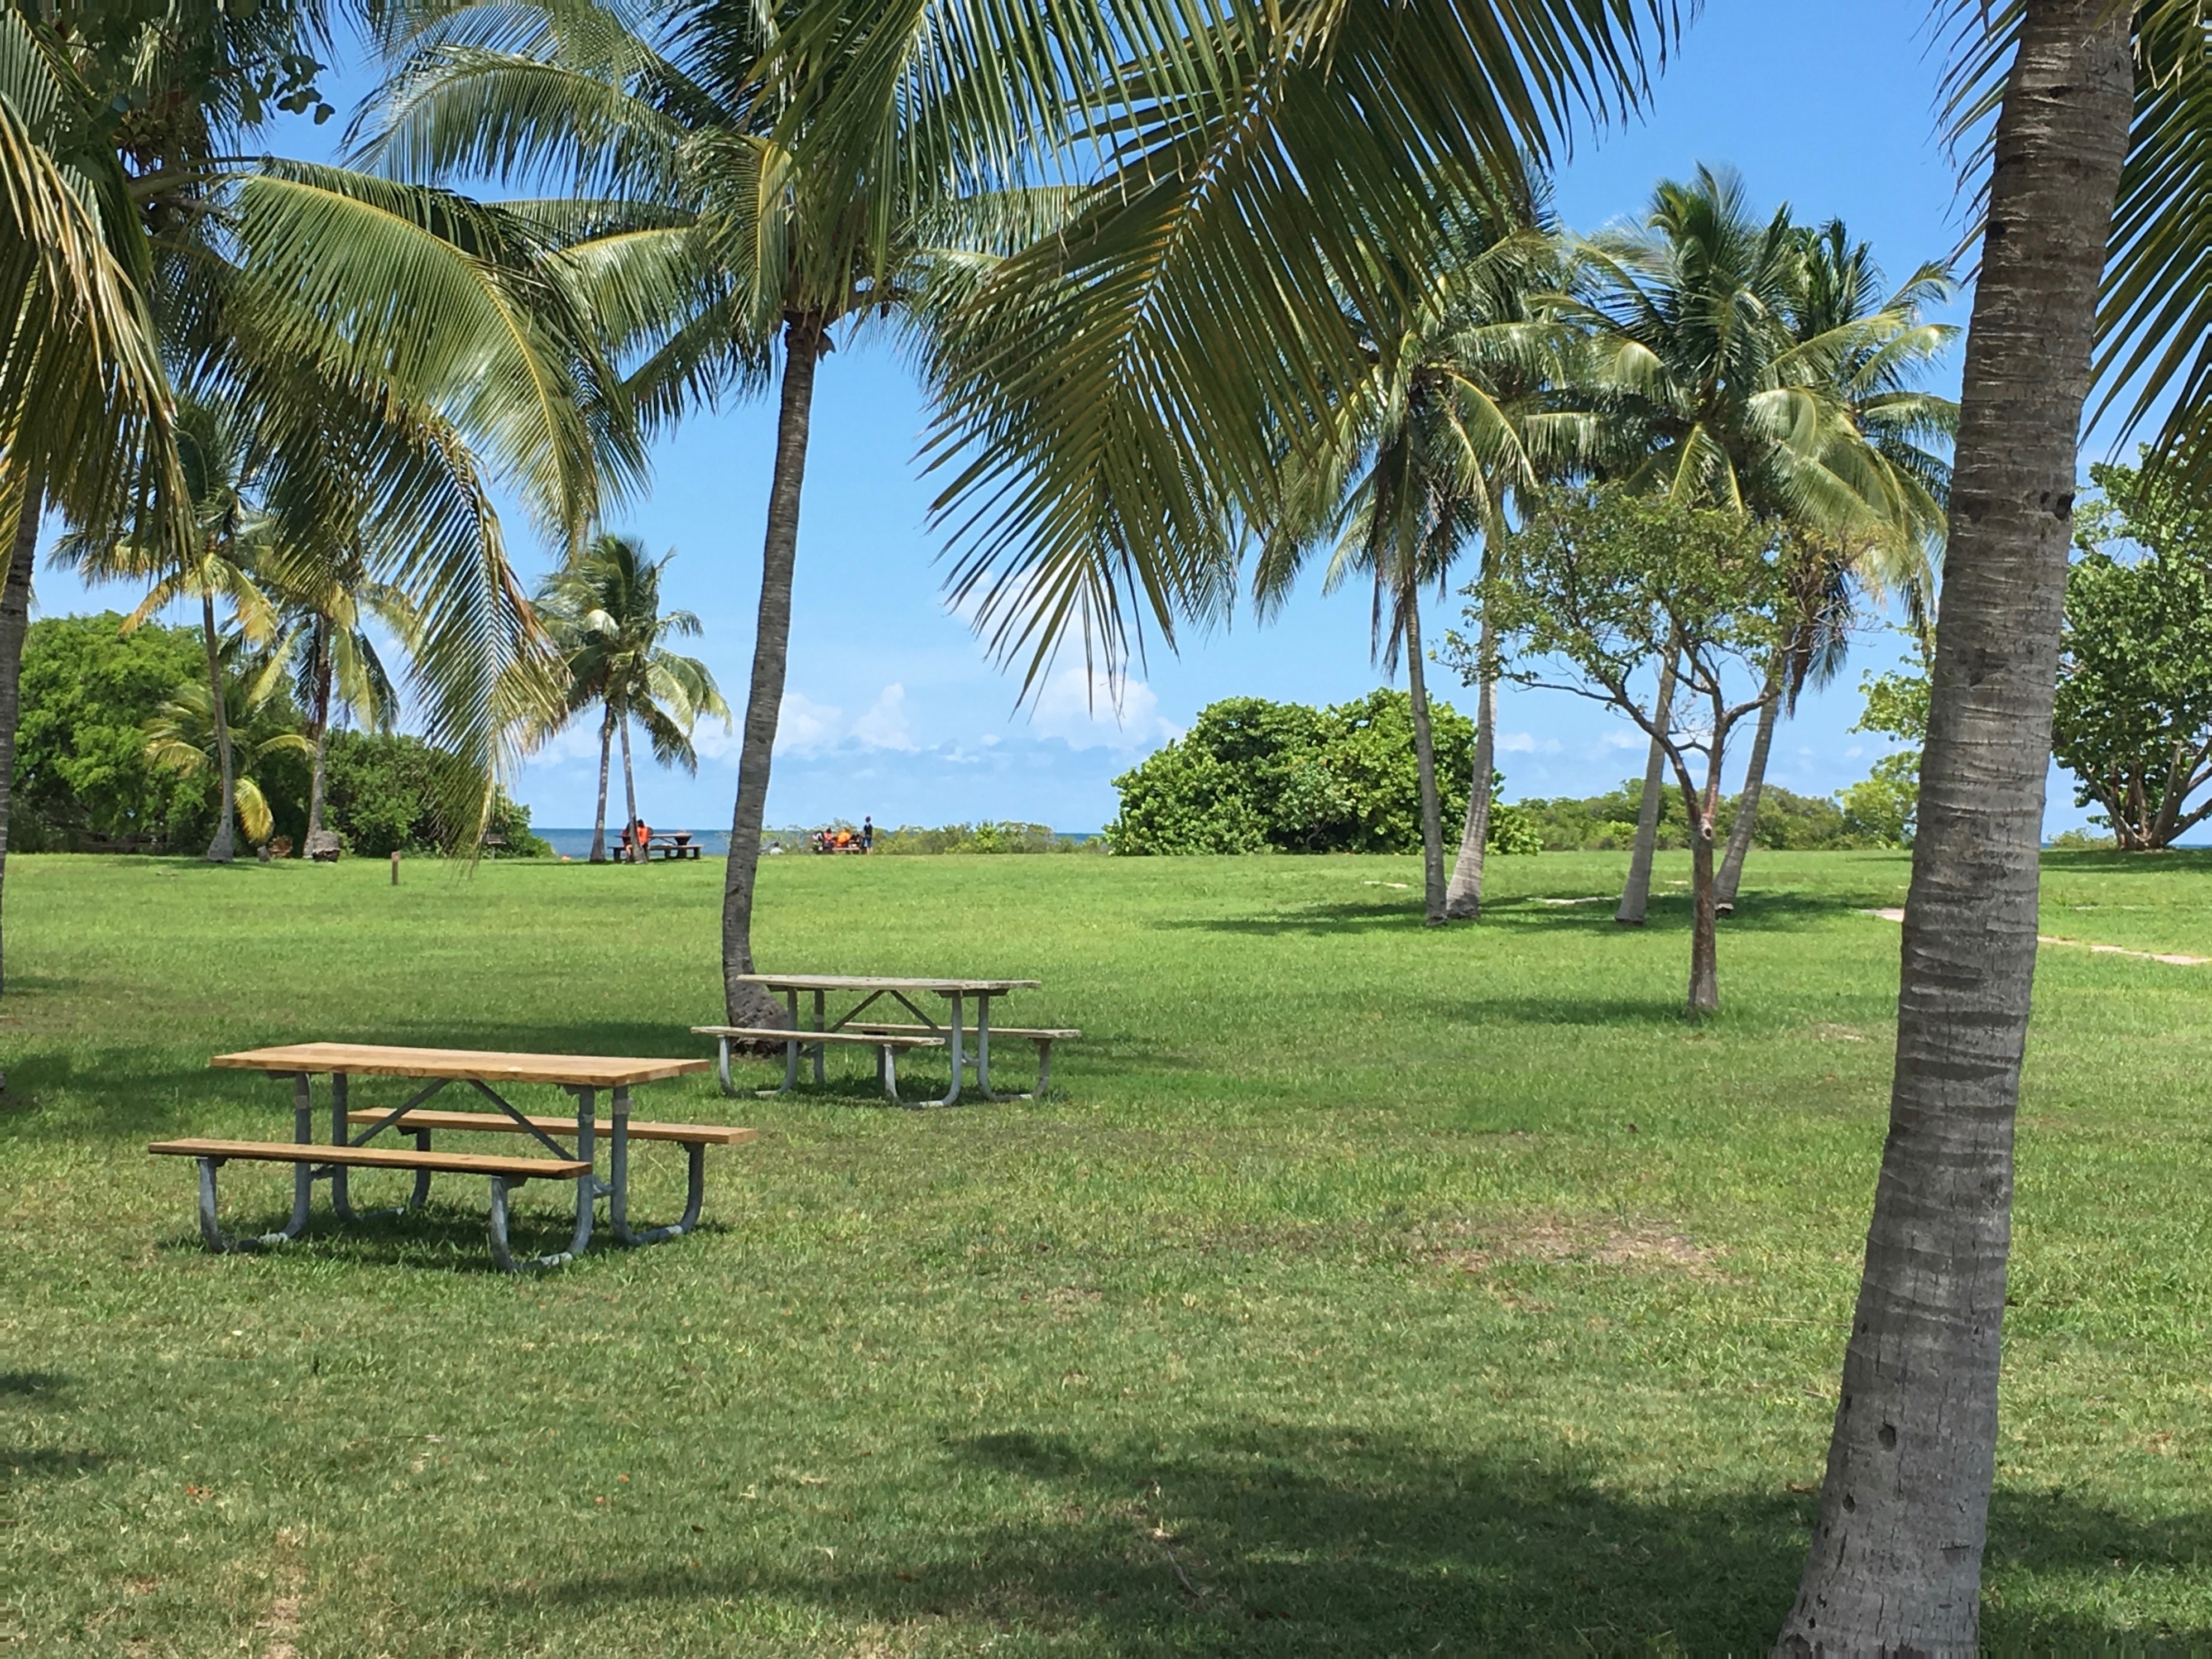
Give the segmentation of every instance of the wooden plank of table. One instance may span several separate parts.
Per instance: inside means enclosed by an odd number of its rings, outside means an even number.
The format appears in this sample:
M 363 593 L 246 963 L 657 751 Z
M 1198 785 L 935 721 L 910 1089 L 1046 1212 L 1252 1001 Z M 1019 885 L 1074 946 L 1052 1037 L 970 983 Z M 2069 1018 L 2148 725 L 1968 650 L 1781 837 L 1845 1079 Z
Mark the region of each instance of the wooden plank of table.
M 735 976 L 738 981 L 781 991 L 921 991 L 945 994 L 1002 994 L 1018 989 L 1040 988 L 1041 981 L 1030 979 L 988 979 L 817 975 L 752 974 Z
M 542 1084 L 611 1088 L 708 1072 L 714 1062 L 702 1059 L 673 1059 L 475 1051 L 333 1042 L 312 1042 L 266 1048 L 212 1057 L 211 1066 L 285 1074 L 343 1073 L 351 1075 Z

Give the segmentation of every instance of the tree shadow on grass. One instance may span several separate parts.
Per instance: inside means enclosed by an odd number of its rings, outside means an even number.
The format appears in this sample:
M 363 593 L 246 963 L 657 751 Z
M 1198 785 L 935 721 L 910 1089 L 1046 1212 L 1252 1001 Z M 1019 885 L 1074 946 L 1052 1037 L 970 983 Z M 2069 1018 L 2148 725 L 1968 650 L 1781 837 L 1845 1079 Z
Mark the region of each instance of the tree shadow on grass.
M 1427 932 L 1420 901 L 1407 902 L 1347 902 L 1311 905 L 1258 915 L 1172 918 L 1154 924 L 1164 930 L 1207 932 L 1252 937 L 1277 937 L 1297 934 L 1345 936 L 1380 932 Z M 1613 933 L 1686 932 L 1692 921 L 1692 898 L 1686 889 L 1654 893 L 1641 929 L 1621 927 L 1613 921 L 1613 899 L 1600 903 L 1552 904 L 1535 896 L 1494 900 L 1485 906 L 1485 918 L 1492 923 L 1549 933 Z M 1728 931 L 1781 931 L 1895 902 L 1889 890 L 1871 888 L 1856 894 L 1746 890 L 1734 914 L 1721 920 L 1723 937 Z M 1485 923 L 1455 923 L 1449 933 L 1480 933 Z
M 1000 1520 L 870 1541 L 848 1534 L 836 1557 L 804 1568 L 774 1543 L 756 1558 L 714 1546 L 721 1516 L 705 1512 L 697 1565 L 639 1565 L 493 1595 L 514 1611 L 559 1604 L 623 1612 L 650 1629 L 655 1605 L 766 1594 L 862 1625 L 920 1626 L 950 1617 L 1117 1654 L 1356 1655 L 1547 1651 L 1763 1651 L 1791 1600 L 1814 1510 L 1810 1494 L 1738 1490 L 1679 1497 L 1609 1490 L 1595 1462 L 1473 1455 L 1413 1438 L 1312 1426 L 1237 1425 L 1182 1449 L 1085 1444 L 1051 1432 L 993 1432 L 950 1443 L 945 1480 Z M 2042 1571 L 2196 1561 L 2212 1543 L 2212 1515 L 2199 1513 L 2152 1525 L 2060 1499 L 2000 1504 L 1997 1550 Z M 2087 1614 L 2010 1616 L 2002 1629 L 2012 1644 L 2106 1646 L 2118 1632 Z M 2212 1638 L 2212 1628 L 2170 1632 L 2177 1647 Z

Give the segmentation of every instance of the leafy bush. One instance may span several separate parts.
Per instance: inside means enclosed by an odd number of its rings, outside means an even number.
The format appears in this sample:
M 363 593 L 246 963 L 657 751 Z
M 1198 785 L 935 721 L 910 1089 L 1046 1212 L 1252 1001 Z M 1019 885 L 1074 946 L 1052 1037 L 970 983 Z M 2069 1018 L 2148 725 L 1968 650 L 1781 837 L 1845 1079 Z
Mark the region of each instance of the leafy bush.
M 328 744 L 325 818 L 349 854 L 380 858 L 394 851 L 430 854 L 442 850 L 447 838 L 437 813 L 443 771 L 457 764 L 453 757 L 409 735 L 333 732 Z M 506 856 L 550 856 L 550 846 L 531 830 L 528 810 L 514 801 L 501 790 L 496 791 L 486 835 L 502 838 Z
M 1356 702 L 1321 708 L 1246 697 L 1224 700 L 1202 710 L 1190 732 L 1114 781 L 1121 797 L 1120 813 L 1104 834 L 1112 852 L 1125 854 L 1283 853 L 1405 853 L 1420 848 L 1419 790 L 1409 696 L 1402 691 L 1379 690 Z M 1447 838 L 1455 836 L 1464 815 L 1472 778 L 1474 725 L 1445 702 L 1431 702 L 1431 721 Z M 1529 827 L 1509 811 L 1493 812 L 1491 845 L 1504 851 L 1529 846 Z
M 1061 836 L 1046 825 L 1009 822 L 973 823 L 958 823 L 933 829 L 909 825 L 876 831 L 873 844 L 875 853 L 908 855 L 1079 853 L 1106 850 L 1100 839 Z
M 13 772 L 9 842 L 16 851 L 76 850 L 115 843 L 165 846 L 212 824 L 214 788 L 208 779 L 180 779 L 148 760 L 143 726 L 179 688 L 204 676 L 204 655 L 197 630 L 149 624 L 125 639 L 119 614 L 43 618 L 29 624 L 20 678 L 21 719 Z
M 1547 851 L 1626 850 L 1633 845 L 1642 800 L 1642 780 L 1630 780 L 1606 795 L 1579 799 L 1566 798 L 1528 799 L 1516 805 Z M 1855 825 L 1846 807 L 1831 800 L 1801 795 L 1769 782 L 1763 789 L 1753 838 L 1754 846 L 1771 850 L 1830 850 L 1888 844 Z M 1662 793 L 1657 843 L 1661 848 L 1680 850 L 1688 846 L 1687 821 L 1679 790 L 1669 786 Z M 1739 797 L 1728 797 L 1719 804 L 1717 834 L 1723 840 L 1732 832 Z

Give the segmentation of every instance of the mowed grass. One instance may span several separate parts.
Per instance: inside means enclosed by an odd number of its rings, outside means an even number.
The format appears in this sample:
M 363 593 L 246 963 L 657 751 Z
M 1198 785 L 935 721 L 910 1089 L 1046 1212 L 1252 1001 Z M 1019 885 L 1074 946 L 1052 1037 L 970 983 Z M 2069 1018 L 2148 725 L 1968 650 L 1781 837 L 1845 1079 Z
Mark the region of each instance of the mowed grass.
M 828 1095 L 727 1103 L 704 1078 L 646 1089 L 641 1114 L 757 1124 L 755 1145 L 710 1156 L 708 1227 L 699 1237 L 520 1280 L 489 1271 L 481 1183 L 444 1179 L 431 1213 L 250 1257 L 209 1257 L 193 1231 L 191 1166 L 142 1153 L 159 1134 L 287 1135 L 285 1085 L 205 1068 L 215 1051 L 305 1038 L 653 1054 L 702 1053 L 684 1028 L 716 1018 L 720 866 L 407 866 L 395 890 L 384 867 L 17 858 L 8 865 L 0 1225 L 1 1640 L 35 1655 L 1278 1655 L 1761 1650 L 1787 1607 L 1810 1523 L 1885 1119 L 1899 934 L 1867 911 L 1902 902 L 1902 857 L 1761 856 L 1722 943 L 1723 1018 L 1685 1028 L 1686 868 L 1664 857 L 1652 926 L 1615 929 L 1608 895 L 1624 860 L 1600 854 L 1501 860 L 1483 926 L 1425 931 L 1412 860 L 778 859 L 763 872 L 760 954 L 785 969 L 1024 975 L 1045 981 L 998 1018 L 1081 1026 L 1050 1100 L 913 1114 L 882 1109 L 854 1057 Z M 2046 948 L 2022 1110 L 2005 1407 L 1984 1627 L 1992 1649 L 2197 1649 L 2212 1641 L 2212 969 Z M 2045 931 L 2135 949 L 2212 956 L 2212 859 L 2051 858 Z M 226 1218 L 257 1231 L 286 1212 L 289 1173 L 231 1166 Z M 680 1205 L 680 1158 L 645 1148 L 635 1210 L 652 1221 Z M 566 1188 L 526 1188 L 522 1242 L 563 1236 Z

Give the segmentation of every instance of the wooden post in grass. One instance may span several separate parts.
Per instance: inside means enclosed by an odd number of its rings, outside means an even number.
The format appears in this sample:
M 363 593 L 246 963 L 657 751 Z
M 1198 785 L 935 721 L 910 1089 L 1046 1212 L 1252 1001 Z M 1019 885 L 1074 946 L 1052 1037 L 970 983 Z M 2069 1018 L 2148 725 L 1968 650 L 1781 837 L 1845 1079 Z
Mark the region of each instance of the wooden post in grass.
M 392 884 L 396 887 L 399 884 L 400 874 L 400 852 L 394 848 L 390 856 Z

